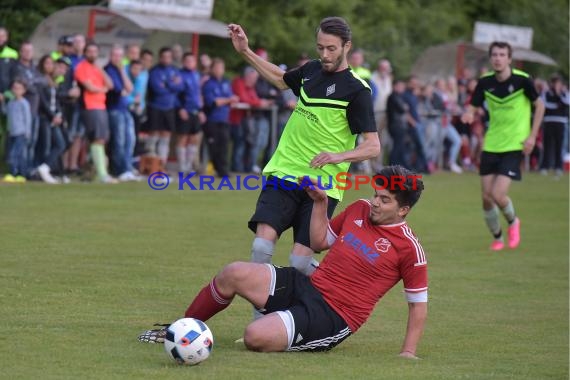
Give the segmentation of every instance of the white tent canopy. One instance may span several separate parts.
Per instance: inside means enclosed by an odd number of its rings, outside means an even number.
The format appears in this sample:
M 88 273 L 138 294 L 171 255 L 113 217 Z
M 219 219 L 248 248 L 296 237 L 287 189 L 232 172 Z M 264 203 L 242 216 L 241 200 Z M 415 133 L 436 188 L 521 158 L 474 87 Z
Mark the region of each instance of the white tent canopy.
M 91 15 L 95 11 L 95 41 L 101 46 L 102 56 L 106 55 L 112 45 L 117 44 L 125 45 L 131 43 L 136 43 L 144 46 L 154 51 L 158 50 L 161 46 L 179 43 L 183 46 L 188 46 L 192 34 L 201 34 L 227 38 L 227 26 L 222 22 L 207 18 L 192 18 L 145 14 L 119 10 L 111 10 L 105 7 L 95 6 L 74 6 L 63 9 L 52 14 L 41 22 L 35 30 L 30 40 L 34 44 L 36 57 L 49 53 L 56 48 L 58 37 L 80 33 L 87 34 Z

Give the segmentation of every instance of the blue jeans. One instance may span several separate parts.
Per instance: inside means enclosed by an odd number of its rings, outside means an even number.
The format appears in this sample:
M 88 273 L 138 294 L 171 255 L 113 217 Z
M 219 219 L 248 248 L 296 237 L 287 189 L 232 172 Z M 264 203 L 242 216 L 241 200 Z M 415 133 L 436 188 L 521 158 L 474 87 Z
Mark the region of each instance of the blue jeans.
M 116 175 L 119 175 L 133 170 L 133 155 L 135 140 L 134 122 L 129 110 L 120 111 L 114 110 L 109 112 L 109 123 L 111 134 L 111 163 Z
M 254 134 L 249 140 L 253 142 L 249 153 L 249 157 L 248 164 L 251 165 L 249 172 L 257 163 L 260 152 L 264 150 L 267 147 L 269 140 L 270 125 L 268 119 L 265 117 L 257 117 L 254 122 L 255 127 Z
M 444 138 L 448 139 L 450 143 L 449 156 L 449 164 L 457 163 L 457 159 L 461 146 L 462 142 L 461 137 L 459 133 L 453 125 L 449 124 L 444 128 Z
M 230 126 L 231 139 L 233 144 L 231 158 L 231 171 L 238 172 L 244 172 L 245 142 L 247 123 L 247 118 L 243 118 L 240 124 Z
M 28 146 L 28 140 L 23 134 L 18 136 L 10 136 L 8 140 L 8 150 L 7 161 L 9 168 L 10 174 L 15 176 L 17 175 L 28 176 L 28 158 L 27 156 L 29 151 Z
M 39 123 L 40 121 L 38 116 L 32 116 L 32 128 L 30 137 L 28 141 L 27 150 L 27 162 L 26 167 L 29 168 L 36 167 L 42 162 L 38 162 L 38 159 L 35 153 L 39 135 Z
M 48 153 L 46 157 L 44 162 L 49 166 L 52 171 L 59 166 L 59 161 L 63 153 L 68 149 L 68 143 L 60 126 L 51 127 L 50 125 L 49 131 L 50 129 L 49 148 Z
M 414 170 L 420 173 L 427 172 L 428 168 L 424 148 L 424 128 L 421 123 L 417 123 L 415 127 L 409 127 L 408 130 L 409 135 L 413 142 L 415 146 L 416 160 L 414 166 Z

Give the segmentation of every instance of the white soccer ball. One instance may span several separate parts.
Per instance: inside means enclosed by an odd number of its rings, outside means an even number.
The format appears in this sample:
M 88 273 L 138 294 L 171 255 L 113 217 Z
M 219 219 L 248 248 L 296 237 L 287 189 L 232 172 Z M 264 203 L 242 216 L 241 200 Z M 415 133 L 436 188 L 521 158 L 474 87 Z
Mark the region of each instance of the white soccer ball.
M 196 365 L 208 358 L 213 348 L 213 336 L 211 331 L 204 322 L 193 318 L 184 318 L 176 321 L 168 327 L 164 343 L 165 350 L 168 356 L 179 364 L 190 365 Z

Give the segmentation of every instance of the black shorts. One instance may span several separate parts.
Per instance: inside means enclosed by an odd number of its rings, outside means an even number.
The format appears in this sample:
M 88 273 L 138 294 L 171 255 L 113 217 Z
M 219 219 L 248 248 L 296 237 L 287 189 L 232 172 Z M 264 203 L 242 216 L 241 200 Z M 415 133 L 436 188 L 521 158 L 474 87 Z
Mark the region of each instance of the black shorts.
M 479 173 L 481 176 L 493 174 L 503 175 L 515 180 L 522 180 L 520 166 L 523 158 L 522 151 L 516 151 L 497 153 L 487 152 L 483 151 L 481 155 L 480 168 Z
M 108 115 L 106 110 L 101 110 L 98 109 L 94 110 L 81 110 L 81 117 L 82 121 L 85 126 L 86 135 L 90 142 L 97 140 L 101 140 L 108 141 L 110 136 L 109 122 Z
M 319 292 L 312 284 L 309 277 L 291 267 L 280 267 L 267 264 L 272 272 L 272 278 L 269 298 L 261 313 L 268 314 L 276 311 L 284 323 L 287 330 L 288 340 L 288 346 L 287 351 L 328 351 L 350 336 L 351 332 L 346 322 L 332 309 Z
M 147 107 L 148 117 L 148 131 L 161 131 L 174 132 L 176 124 L 176 113 L 174 109 L 170 110 L 161 110 L 151 107 Z
M 189 134 L 193 135 L 201 132 L 201 127 L 199 119 L 198 114 L 188 113 L 189 117 L 188 120 L 182 120 L 177 114 L 176 127 L 176 132 L 179 134 Z
M 310 221 L 313 205 L 313 201 L 303 189 L 296 188 L 298 184 L 270 176 L 260 194 L 257 203 L 255 212 L 248 223 L 248 227 L 255 233 L 257 228 L 258 223 L 268 224 L 276 231 L 279 237 L 286 229 L 293 227 L 294 241 L 310 248 Z M 327 214 L 330 219 L 338 202 L 336 199 L 329 197 Z

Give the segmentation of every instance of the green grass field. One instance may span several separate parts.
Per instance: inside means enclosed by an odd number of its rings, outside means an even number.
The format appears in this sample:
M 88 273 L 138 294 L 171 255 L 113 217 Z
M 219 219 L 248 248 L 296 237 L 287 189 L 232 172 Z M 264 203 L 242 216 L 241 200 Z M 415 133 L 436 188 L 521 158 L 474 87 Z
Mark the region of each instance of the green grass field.
M 151 191 L 146 182 L 117 185 L 80 184 L 52 187 L 42 184 L 0 185 L 0 377 L 12 379 L 166 379 L 171 378 L 214 379 L 567 379 L 569 350 L 568 260 L 569 256 L 568 177 L 560 181 L 530 174 L 510 191 L 522 223 L 523 241 L 519 249 L 493 253 L 487 250 L 490 240 L 480 209 L 478 177 L 472 174 L 459 176 L 440 174 L 425 178 L 426 191 L 408 219 L 428 254 L 430 285 L 430 308 L 425 334 L 418 351 L 421 361 L 408 361 L 397 356 L 405 331 L 407 308 L 400 283 L 380 303 L 364 328 L 329 353 L 299 353 L 269 354 L 252 353 L 233 341 L 240 337 L 252 314 L 249 305 L 241 299 L 208 322 L 216 342 L 211 358 L 197 367 L 182 367 L 168 361 L 162 346 L 138 343 L 136 335 L 156 322 L 169 322 L 180 317 L 196 292 L 226 263 L 236 260 L 248 260 L 252 235 L 246 223 L 253 210 L 258 193 L 254 191 L 177 191 L 173 185 L 164 191 Z M 286 233 L 278 245 L 274 261 L 286 265 L 292 235 Z M 369 190 L 349 191 L 337 212 L 356 199 L 370 196 Z

